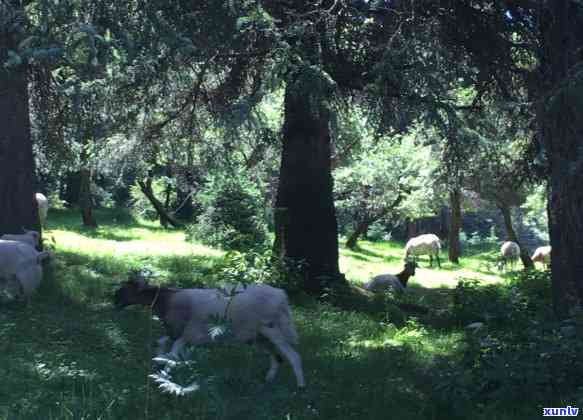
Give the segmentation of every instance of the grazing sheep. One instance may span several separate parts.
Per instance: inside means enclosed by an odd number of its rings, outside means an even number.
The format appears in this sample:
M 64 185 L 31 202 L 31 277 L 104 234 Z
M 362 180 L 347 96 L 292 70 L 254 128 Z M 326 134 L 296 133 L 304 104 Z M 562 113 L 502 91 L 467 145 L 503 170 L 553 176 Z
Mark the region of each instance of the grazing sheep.
M 5 234 L 0 237 L 1 240 L 5 240 L 14 241 L 25 243 L 35 248 L 39 246 L 40 242 L 40 234 L 35 231 L 27 231 L 25 230 L 23 234 Z
M 415 275 L 415 269 L 417 265 L 414 261 L 406 261 L 404 270 L 396 275 L 388 274 L 379 275 L 374 277 L 368 282 L 364 284 L 364 288 L 372 292 L 383 292 L 391 288 L 398 292 L 404 292 L 410 277 Z
M 37 203 L 39 218 L 39 219 L 41 226 L 44 226 L 46 221 L 48 211 L 49 207 L 48 198 L 47 200 L 46 196 L 41 193 L 36 193 L 35 196 Z
M 0 279 L 2 279 L 2 286 L 6 287 L 10 286 L 14 290 L 18 290 L 17 296 L 12 297 L 29 297 L 41 283 L 43 273 L 41 264 L 44 259 L 50 256 L 50 252 L 39 252 L 28 244 L 16 241 L 0 240 Z
M 209 334 L 209 324 L 214 317 L 227 318 L 232 324 L 232 333 L 224 341 L 251 343 L 256 343 L 268 351 L 270 358 L 270 367 L 266 376 L 267 383 L 273 380 L 284 357 L 288 361 L 293 369 L 299 387 L 305 387 L 301 359 L 294 347 L 298 340 L 286 294 L 283 290 L 264 285 L 237 286 L 220 289 L 190 289 L 170 288 L 148 285 L 144 279 L 137 276 L 123 283 L 114 295 L 114 304 L 119 309 L 132 304 L 151 305 L 153 311 L 162 321 L 166 329 L 168 337 L 162 337 L 158 342 L 161 352 L 171 338 L 173 342 L 169 356 L 177 357 L 185 343 L 194 345 L 207 344 L 214 340 Z
M 541 247 L 538 247 L 535 251 L 531 258 L 533 262 L 533 263 L 538 262 L 542 263 L 544 268 L 547 269 L 549 264 L 550 264 L 551 254 L 551 246 L 545 246 Z
M 511 269 L 514 270 L 516 262 L 520 256 L 520 249 L 519 245 L 515 242 L 507 241 L 502 244 L 501 249 L 501 267 L 506 269 L 507 264 L 510 263 Z
M 441 243 L 439 238 L 433 234 L 425 234 L 410 239 L 405 246 L 405 258 L 416 257 L 422 255 L 429 255 L 431 268 L 433 265 L 433 257 L 435 257 L 439 268 L 441 268 L 439 255 L 441 248 Z

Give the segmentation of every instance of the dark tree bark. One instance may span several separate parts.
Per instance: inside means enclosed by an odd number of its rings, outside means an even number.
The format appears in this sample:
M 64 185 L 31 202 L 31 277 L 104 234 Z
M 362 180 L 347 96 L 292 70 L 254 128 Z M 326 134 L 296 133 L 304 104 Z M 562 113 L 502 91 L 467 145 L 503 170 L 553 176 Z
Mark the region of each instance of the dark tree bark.
M 89 140 L 85 138 L 82 143 L 82 149 L 80 158 L 82 167 L 79 173 L 79 205 L 81 213 L 83 226 L 91 228 L 96 228 L 97 224 L 93 214 L 93 205 L 91 191 L 92 172 L 89 166 L 89 153 L 87 152 Z
M 83 225 L 92 228 L 96 228 L 97 224 L 93 214 L 93 207 L 91 193 L 91 170 L 88 168 L 84 168 L 79 171 L 80 180 L 79 195 L 79 203 L 82 219 Z
M 275 236 L 273 245 L 272 250 L 272 254 L 273 258 L 281 260 L 286 256 L 285 241 L 285 234 L 288 229 L 288 215 L 287 208 L 280 208 L 274 207 L 274 226 Z
M 576 73 L 570 74 L 571 69 L 582 62 L 580 49 L 583 45 L 583 23 L 581 17 L 581 6 L 572 1 L 555 1 L 549 3 L 550 16 L 543 33 L 545 48 L 539 77 L 545 90 L 536 92 L 547 101 L 537 108 L 540 136 L 547 154 L 550 170 L 549 194 L 547 207 L 549 218 L 549 230 L 551 247 L 551 265 L 554 312 L 561 317 L 567 316 L 569 307 L 578 299 L 579 303 L 583 302 L 583 189 L 580 184 L 583 177 L 583 152 L 580 147 L 583 136 L 582 111 L 577 98 L 583 89 L 583 83 Z
M 461 191 L 458 187 L 449 192 L 450 216 L 450 226 L 448 232 L 448 258 L 452 263 L 459 264 L 459 258 L 461 254 L 461 249 L 459 235 L 461 228 L 461 220 L 462 216 L 461 209 Z
M 306 263 L 305 272 L 305 291 L 317 294 L 321 293 L 326 282 L 337 282 L 344 278 L 339 272 L 338 252 L 337 223 L 333 198 L 333 185 L 330 160 L 331 152 L 330 146 L 329 115 L 323 106 L 317 106 L 310 94 L 300 83 L 289 83 L 286 90 L 283 135 L 283 145 L 279 184 L 275 208 L 284 209 L 287 214 L 287 222 L 284 226 L 283 239 L 285 256 L 293 261 Z
M 152 178 L 148 177 L 145 181 L 138 181 L 138 184 L 142 192 L 150 202 L 158 214 L 160 219 L 160 223 L 165 227 L 169 224 L 175 227 L 182 227 L 181 223 L 168 213 L 162 202 L 157 199 L 154 193 L 152 186 Z
M 534 264 L 527 251 L 522 245 L 519 240 L 513 227 L 511 215 L 511 211 L 510 207 L 503 205 L 499 205 L 499 208 L 502 214 L 506 231 L 507 240 L 514 242 L 518 244 L 520 248 L 520 257 L 522 262 L 525 269 L 534 269 Z
M 7 233 L 21 233 L 23 228 L 40 231 L 40 226 L 36 201 L 34 197 L 35 172 L 31 138 L 27 82 L 27 69 L 23 66 L 8 68 L 0 67 L 0 116 L 1 120 L 0 135 L 0 234 Z M 18 39 L 16 34 L 5 27 L 0 29 L 0 63 L 4 63 L 7 59 L 9 50 L 17 50 Z

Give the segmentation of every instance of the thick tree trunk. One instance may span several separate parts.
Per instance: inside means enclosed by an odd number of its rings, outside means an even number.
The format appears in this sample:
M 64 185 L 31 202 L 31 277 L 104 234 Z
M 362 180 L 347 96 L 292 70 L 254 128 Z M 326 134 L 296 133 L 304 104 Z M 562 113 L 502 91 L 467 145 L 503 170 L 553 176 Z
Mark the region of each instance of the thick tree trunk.
M 347 248 L 351 249 L 355 249 L 357 244 L 358 239 L 363 235 L 365 235 L 368 231 L 370 224 L 368 220 L 366 220 L 358 223 L 355 229 L 348 239 L 346 243 Z
M 276 259 L 281 260 L 286 257 L 285 240 L 285 234 L 288 229 L 288 221 L 289 217 L 288 213 L 287 208 L 279 208 L 275 207 L 273 216 L 274 218 L 274 226 L 275 236 L 273 245 L 272 250 L 272 256 Z
M 544 38 L 545 46 L 543 50 L 545 54 L 539 79 L 545 84 L 545 89 L 539 94 L 547 99 L 537 108 L 540 133 L 550 165 L 550 176 L 548 204 L 550 242 L 552 247 L 551 258 L 553 305 L 555 313 L 560 317 L 567 316 L 569 308 L 574 304 L 583 302 L 583 190 L 580 183 L 583 178 L 583 153 L 581 146 L 583 135 L 583 113 L 577 95 L 583 88 L 583 83 L 575 77 L 576 73 L 568 74 L 573 66 L 581 63 L 580 49 L 583 44 L 583 36 L 580 12 L 581 6 L 571 1 L 556 1 L 549 4 L 551 20 L 545 27 Z
M 461 190 L 457 188 L 449 192 L 449 200 L 451 216 L 450 217 L 450 225 L 448 233 L 448 257 L 450 262 L 457 264 L 459 264 L 459 259 L 461 252 L 460 240 L 459 236 L 461 228 Z
M 150 202 L 160 217 L 160 221 L 163 226 L 167 226 L 169 224 L 175 227 L 182 227 L 181 223 L 168 213 L 164 206 L 155 196 L 152 186 L 152 180 L 149 176 L 145 181 L 138 181 L 138 184 L 142 192 Z
M 337 223 L 333 198 L 333 185 L 330 162 L 330 152 L 329 113 L 323 107 L 317 105 L 317 98 L 312 97 L 305 86 L 300 83 L 289 83 L 285 95 L 285 103 L 283 135 L 283 145 L 280 175 L 276 204 L 276 208 L 285 208 L 288 216 L 283 237 L 285 256 L 293 261 L 305 263 L 305 290 L 317 294 L 321 293 L 326 283 L 333 284 L 343 279 L 339 271 L 338 252 Z
M 82 168 L 79 173 L 80 178 L 79 197 L 79 203 L 82 219 L 83 225 L 92 228 L 96 228 L 97 224 L 92 211 L 93 207 L 91 193 L 91 170 L 88 168 Z
M 35 173 L 31 138 L 27 84 L 27 71 L 26 67 L 8 68 L 1 67 L 0 72 L 0 210 L 0 234 L 7 233 L 21 233 L 23 228 L 40 231 L 40 225 L 36 201 L 34 197 Z M 18 39 L 5 27 L 0 29 L 0 63 L 4 63 L 7 58 L 8 50 L 17 50 Z
M 500 205 L 499 207 L 502 214 L 506 231 L 507 239 L 509 241 L 515 242 L 519 245 L 520 249 L 520 257 L 525 269 L 534 269 L 534 264 L 528 252 L 522 245 L 519 240 L 513 227 L 510 208 L 508 206 Z

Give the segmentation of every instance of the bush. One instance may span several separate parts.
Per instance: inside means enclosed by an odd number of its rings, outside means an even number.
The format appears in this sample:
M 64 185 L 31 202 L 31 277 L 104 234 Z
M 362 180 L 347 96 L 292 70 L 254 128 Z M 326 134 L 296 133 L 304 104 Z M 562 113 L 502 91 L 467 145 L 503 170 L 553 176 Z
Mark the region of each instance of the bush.
M 303 285 L 302 266 L 297 264 L 293 265 L 284 261 L 274 260 L 270 250 L 266 250 L 261 252 L 247 252 L 243 253 L 235 251 L 228 252 L 220 263 L 215 266 L 219 278 L 226 283 L 234 284 L 239 283 L 246 284 L 261 283 L 284 289 L 290 293 L 296 293 L 302 290 Z
M 576 406 L 582 404 L 581 393 L 583 389 L 583 343 L 577 317 L 562 322 L 554 318 L 551 308 L 550 272 L 529 271 L 516 274 L 505 286 L 480 286 L 474 280 L 462 280 L 457 286 L 454 297 L 454 312 L 458 320 L 465 323 L 478 320 L 487 320 L 483 327 L 472 331 L 466 331 L 463 352 L 458 360 L 450 360 L 438 369 L 439 373 L 435 378 L 434 388 L 438 391 L 438 404 L 454 404 L 454 409 L 460 413 L 470 407 L 483 407 L 490 404 L 513 406 L 527 395 L 531 401 L 540 401 L 543 406 Z M 488 322 L 485 313 L 492 315 Z
M 267 232 L 261 196 L 257 187 L 242 176 L 221 177 L 213 177 L 196 196 L 196 201 L 202 206 L 202 212 L 199 216 L 196 223 L 187 227 L 187 238 L 197 240 L 207 245 L 218 247 L 228 250 L 243 250 L 259 249 L 265 247 L 267 238 Z

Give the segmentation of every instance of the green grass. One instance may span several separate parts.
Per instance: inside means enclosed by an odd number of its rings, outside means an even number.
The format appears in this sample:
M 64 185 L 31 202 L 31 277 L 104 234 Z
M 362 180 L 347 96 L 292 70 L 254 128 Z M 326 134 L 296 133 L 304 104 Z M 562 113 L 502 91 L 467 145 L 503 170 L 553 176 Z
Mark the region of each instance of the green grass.
M 301 340 L 300 347 L 308 388 L 304 393 L 296 394 L 293 374 L 287 365 L 283 366 L 274 384 L 264 388 L 263 376 L 268 366 L 268 357 L 251 347 L 239 346 L 214 347 L 197 351 L 196 371 L 208 380 L 201 391 L 181 398 L 161 394 L 147 377 L 152 371 L 153 342 L 162 334 L 162 328 L 145 309 L 135 307 L 116 313 L 109 302 L 116 284 L 125 279 L 128 269 L 147 266 L 157 274 L 155 281 L 180 286 L 211 285 L 220 280 L 214 267 L 224 253 L 200 245 L 187 243 L 181 230 L 162 230 L 154 223 L 133 220 L 122 212 L 97 211 L 98 230 L 87 230 L 80 227 L 77 213 L 51 210 L 46 237 L 56 253 L 38 294 L 26 305 L 14 303 L 0 308 L 0 419 L 372 419 L 445 419 L 454 418 L 499 419 L 533 418 L 540 415 L 538 402 L 525 402 L 513 410 L 501 411 L 494 405 L 453 417 L 450 408 L 437 398 L 434 380 L 443 359 L 454 363 L 460 356 L 463 332 L 453 327 L 437 328 L 421 319 L 409 318 L 398 327 L 382 317 L 372 317 L 353 311 L 344 311 L 305 297 L 294 302 L 293 310 Z M 491 255 L 486 254 L 463 260 L 459 268 L 445 262 L 442 270 L 428 269 L 424 260 L 412 286 L 413 299 L 430 306 L 434 304 L 447 308 L 451 299 L 450 289 L 459 277 L 479 278 L 486 282 L 500 282 L 501 278 L 487 268 Z M 341 250 L 341 267 L 351 281 L 359 283 L 376 274 L 401 271 L 403 244 L 362 242 L 358 251 Z

